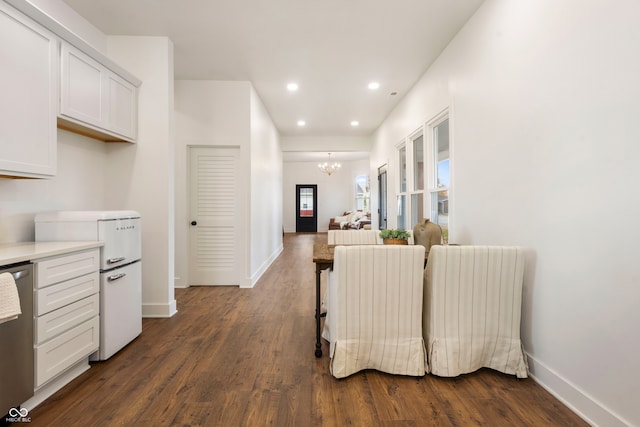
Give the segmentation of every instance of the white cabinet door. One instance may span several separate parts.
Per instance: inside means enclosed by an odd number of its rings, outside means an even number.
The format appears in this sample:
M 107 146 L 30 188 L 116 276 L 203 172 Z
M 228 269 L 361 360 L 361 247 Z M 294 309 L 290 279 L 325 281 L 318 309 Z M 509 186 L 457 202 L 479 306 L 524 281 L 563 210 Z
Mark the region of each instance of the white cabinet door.
M 112 131 L 118 134 L 129 138 L 135 140 L 137 136 L 137 88 L 114 73 L 107 76 L 108 85 L 109 103 L 109 119 L 108 128 Z
M 96 316 L 91 319 L 69 330 L 42 344 L 34 346 L 36 363 L 35 370 L 35 386 L 37 388 L 87 357 L 98 349 L 100 332 L 99 329 L 99 317 Z
M 98 62 L 65 44 L 61 46 L 61 81 L 60 114 L 79 120 L 98 127 L 107 127 L 107 98 L 104 86 L 106 70 Z
M 59 124 L 60 127 L 106 141 L 135 141 L 137 130 L 137 87 L 130 83 L 94 59 L 72 46 L 62 42 L 61 53 L 61 88 Z
M 57 138 L 56 127 L 58 80 L 57 38 L 51 33 L 3 2 L 0 2 L 0 80 L 2 84 L 2 94 L 0 98 L 0 176 L 33 177 L 44 177 L 56 175 L 56 144 Z

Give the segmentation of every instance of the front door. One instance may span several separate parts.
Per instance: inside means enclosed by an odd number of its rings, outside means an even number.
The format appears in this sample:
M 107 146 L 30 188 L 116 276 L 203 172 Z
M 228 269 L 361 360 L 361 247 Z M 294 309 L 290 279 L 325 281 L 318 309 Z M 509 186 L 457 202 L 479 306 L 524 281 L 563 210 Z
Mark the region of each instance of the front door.
M 317 185 L 296 185 L 296 232 L 317 232 Z

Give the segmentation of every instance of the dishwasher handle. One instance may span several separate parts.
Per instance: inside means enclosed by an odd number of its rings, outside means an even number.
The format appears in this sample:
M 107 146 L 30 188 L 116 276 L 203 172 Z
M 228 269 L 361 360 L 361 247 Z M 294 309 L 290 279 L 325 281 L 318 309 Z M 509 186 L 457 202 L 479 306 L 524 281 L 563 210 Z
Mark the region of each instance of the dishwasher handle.
M 30 270 L 28 269 L 24 269 L 26 270 L 22 270 L 10 273 L 13 277 L 15 281 L 19 281 L 18 280 L 28 276 L 30 275 Z

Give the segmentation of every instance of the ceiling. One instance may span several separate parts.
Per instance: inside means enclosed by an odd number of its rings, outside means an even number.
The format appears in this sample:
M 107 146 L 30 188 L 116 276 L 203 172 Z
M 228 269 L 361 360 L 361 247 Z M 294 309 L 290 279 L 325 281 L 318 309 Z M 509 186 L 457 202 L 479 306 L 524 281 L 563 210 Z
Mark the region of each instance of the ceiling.
M 482 0 L 162 0 L 64 0 L 68 5 L 107 35 L 134 35 L 167 36 L 174 42 L 175 79 L 251 81 L 282 136 L 368 136 L 378 127 L 398 101 L 403 97 L 480 5 Z M 300 88 L 295 92 L 288 92 L 286 85 L 295 81 Z M 369 90 L 368 84 L 373 81 L 379 82 L 379 90 Z M 307 122 L 303 128 L 297 125 L 299 119 Z M 360 122 L 356 128 L 350 125 L 353 120 Z

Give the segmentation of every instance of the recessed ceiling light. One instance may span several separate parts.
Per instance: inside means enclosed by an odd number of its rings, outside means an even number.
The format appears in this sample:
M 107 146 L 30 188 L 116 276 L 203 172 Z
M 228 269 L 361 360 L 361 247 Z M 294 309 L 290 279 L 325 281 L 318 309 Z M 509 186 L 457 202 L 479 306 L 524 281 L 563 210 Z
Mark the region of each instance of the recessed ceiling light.
M 302 127 L 306 125 L 306 122 L 303 120 L 298 120 L 297 125 L 301 127 Z
M 352 127 L 357 127 L 359 124 L 359 122 L 354 120 L 355 121 L 351 121 L 351 123 L 350 123 Z
M 377 90 L 380 86 L 381 85 L 377 82 L 371 82 L 368 84 L 368 88 L 371 90 Z
M 294 82 L 287 84 L 287 88 L 288 90 L 294 92 L 292 91 L 297 91 L 298 89 L 299 88 L 297 83 L 292 83 Z

